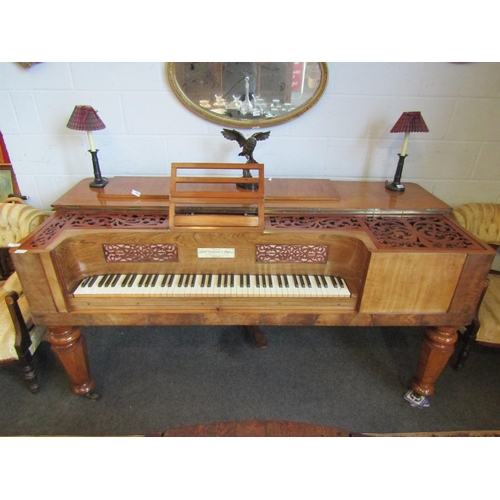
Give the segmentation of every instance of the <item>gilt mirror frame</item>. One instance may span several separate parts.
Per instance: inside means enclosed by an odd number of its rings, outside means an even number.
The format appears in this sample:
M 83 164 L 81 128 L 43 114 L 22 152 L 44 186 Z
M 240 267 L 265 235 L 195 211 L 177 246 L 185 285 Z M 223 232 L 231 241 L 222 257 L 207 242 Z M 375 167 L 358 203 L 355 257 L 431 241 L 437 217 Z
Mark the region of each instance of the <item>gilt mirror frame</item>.
M 290 96 L 292 92 L 292 78 L 295 78 L 296 67 L 289 65 L 303 64 L 302 72 L 301 92 L 304 86 L 307 64 L 316 64 L 312 68 L 317 70 L 317 83 L 312 80 L 313 88 L 308 91 L 311 95 L 294 107 L 291 102 L 285 103 L 281 97 L 281 110 L 277 113 L 268 113 L 257 116 L 250 115 L 242 116 L 239 111 L 217 109 L 212 106 L 207 96 L 197 95 L 198 101 L 188 95 L 196 95 L 197 84 L 200 88 L 204 85 L 212 91 L 220 87 L 219 76 L 221 71 L 214 71 L 215 65 L 236 64 L 268 65 L 272 63 L 191 63 L 169 62 L 166 66 L 167 78 L 171 89 L 182 104 L 197 115 L 214 123 L 235 128 L 255 129 L 276 126 L 294 120 L 312 108 L 320 99 L 324 93 L 328 82 L 328 67 L 326 62 L 310 63 L 275 63 L 281 65 L 288 65 L 284 71 L 288 72 L 286 80 L 291 82 L 289 88 L 283 88 L 283 77 L 276 85 L 282 96 L 271 96 L 276 97 Z M 198 82 L 196 78 L 181 77 L 186 64 L 193 65 L 197 64 L 200 68 L 200 74 L 209 75 L 211 82 Z M 269 101 L 269 90 L 258 87 L 259 97 L 262 92 L 266 93 Z M 217 97 L 215 92 L 209 98 L 214 101 Z M 311 80 L 309 76 L 305 84 L 311 86 Z M 233 104 L 236 99 L 232 94 Z M 186 92 L 188 85 L 191 90 Z M 206 107 L 201 106 L 201 100 Z M 297 83 L 294 79 L 293 86 Z M 266 103 L 263 107 L 270 105 Z M 288 109 L 284 109 L 287 105 Z

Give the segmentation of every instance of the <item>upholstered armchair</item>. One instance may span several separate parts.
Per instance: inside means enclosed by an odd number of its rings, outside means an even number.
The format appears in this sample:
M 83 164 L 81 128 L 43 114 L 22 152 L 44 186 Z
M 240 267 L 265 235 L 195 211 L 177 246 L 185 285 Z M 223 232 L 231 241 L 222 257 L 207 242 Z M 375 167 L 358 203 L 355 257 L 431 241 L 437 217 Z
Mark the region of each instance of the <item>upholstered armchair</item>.
M 460 369 L 468 357 L 472 343 L 476 340 L 479 344 L 495 347 L 500 347 L 500 272 L 492 270 L 489 275 L 487 284 L 473 322 L 465 328 L 463 339 L 463 346 L 459 352 L 455 368 Z M 500 204 L 486 203 L 470 203 L 458 207 L 453 210 L 453 214 L 458 223 L 477 237 L 494 248 L 500 247 Z
M 19 198 L 13 197 L 7 199 L 0 203 L 0 279 L 6 279 L 14 270 L 9 255 L 9 249 L 14 246 L 30 233 L 47 217 L 46 213 L 27 204 Z
M 8 277 L 5 281 L 0 281 L 0 365 L 15 363 L 21 364 L 24 375 L 24 378 L 31 392 L 37 392 L 38 388 L 37 376 L 32 363 L 32 356 L 45 334 L 45 328 L 41 326 L 34 326 L 32 321 L 28 303 L 23 293 L 21 284 L 8 256 L 8 250 L 17 244 L 45 219 L 46 213 L 28 205 L 18 199 L 8 200 L 0 204 L 0 246 L 4 251 L 2 263 L 2 278 Z

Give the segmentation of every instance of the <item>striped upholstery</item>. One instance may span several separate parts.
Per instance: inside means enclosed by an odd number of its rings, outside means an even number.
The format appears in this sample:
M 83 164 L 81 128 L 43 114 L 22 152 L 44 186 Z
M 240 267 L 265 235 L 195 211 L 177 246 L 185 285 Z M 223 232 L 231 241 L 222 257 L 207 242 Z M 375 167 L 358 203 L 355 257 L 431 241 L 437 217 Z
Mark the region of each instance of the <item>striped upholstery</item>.
M 453 214 L 457 221 L 465 228 L 476 236 L 476 237 L 489 244 L 500 245 L 500 204 L 486 203 L 469 203 L 453 209 Z
M 458 207 L 453 210 L 453 215 L 460 224 L 478 238 L 487 243 L 493 245 L 500 245 L 500 204 L 486 203 L 470 203 Z M 479 317 L 480 327 L 477 334 L 476 340 L 480 342 L 491 344 L 500 344 L 500 275 L 490 273 L 489 278 L 490 283 L 486 292 L 479 311 Z
M 41 223 L 46 216 L 44 212 L 26 204 L 22 203 L 0 203 L 0 247 L 6 247 L 10 244 L 19 242 L 23 238 L 32 232 L 33 229 Z
M 17 243 L 27 236 L 47 217 L 46 213 L 19 200 L 14 202 L 0 202 L 0 247 L 5 248 L 10 244 Z M 31 323 L 31 315 L 27 301 L 18 278 L 17 273 L 13 273 L 6 281 L 0 284 L 0 362 L 10 361 L 19 359 L 15 346 L 16 340 L 16 332 L 5 299 L 9 291 L 16 291 L 20 297 L 18 303 L 24 318 L 27 324 Z M 30 332 L 32 343 L 30 353 L 34 352 L 45 332 L 44 328 L 35 327 Z
M 487 290 L 479 310 L 479 317 L 480 327 L 477 334 L 476 340 L 480 342 L 491 344 L 500 344 L 500 275 L 490 274 L 489 277 L 490 283 Z
M 27 301 L 25 296 L 22 292 L 22 288 L 16 273 L 13 273 L 3 284 L 0 290 L 0 361 L 11 361 L 19 359 L 17 351 L 15 347 L 16 341 L 16 332 L 8 309 L 5 303 L 5 298 L 9 291 L 15 291 L 19 293 L 20 297 L 18 303 L 25 321 L 29 325 L 31 322 L 31 315 Z M 33 354 L 44 336 L 46 328 L 41 327 L 35 327 L 30 331 L 30 335 L 32 343 L 29 350 Z

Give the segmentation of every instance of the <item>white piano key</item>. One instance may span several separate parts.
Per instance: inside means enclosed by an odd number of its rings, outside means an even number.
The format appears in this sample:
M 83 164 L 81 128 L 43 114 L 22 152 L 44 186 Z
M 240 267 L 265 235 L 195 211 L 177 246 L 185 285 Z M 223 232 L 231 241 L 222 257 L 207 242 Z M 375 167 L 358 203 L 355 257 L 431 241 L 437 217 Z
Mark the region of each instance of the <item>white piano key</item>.
M 139 283 L 142 277 L 142 274 L 135 274 L 137 275 L 133 275 L 132 279 L 130 280 L 125 288 L 125 294 L 130 295 L 141 295 L 141 291 L 139 287 Z

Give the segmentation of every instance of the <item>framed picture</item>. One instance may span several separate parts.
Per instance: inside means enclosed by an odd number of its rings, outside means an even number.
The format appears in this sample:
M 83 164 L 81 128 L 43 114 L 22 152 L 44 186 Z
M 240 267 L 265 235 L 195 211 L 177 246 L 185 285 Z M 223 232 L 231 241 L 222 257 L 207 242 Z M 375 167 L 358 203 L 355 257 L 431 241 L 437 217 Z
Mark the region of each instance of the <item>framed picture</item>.
M 0 202 L 7 198 L 11 194 L 19 194 L 19 191 L 15 177 L 12 166 L 11 164 L 0 164 Z

